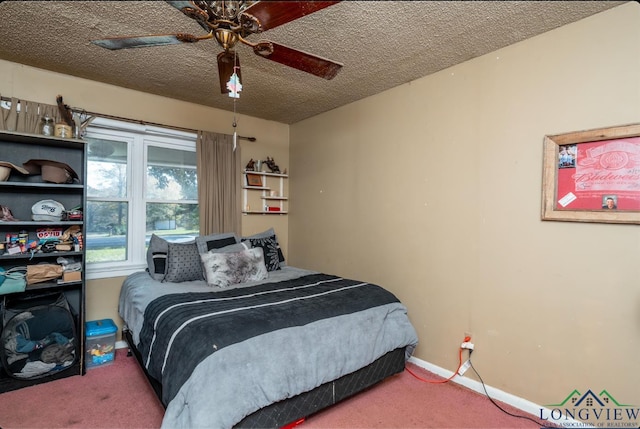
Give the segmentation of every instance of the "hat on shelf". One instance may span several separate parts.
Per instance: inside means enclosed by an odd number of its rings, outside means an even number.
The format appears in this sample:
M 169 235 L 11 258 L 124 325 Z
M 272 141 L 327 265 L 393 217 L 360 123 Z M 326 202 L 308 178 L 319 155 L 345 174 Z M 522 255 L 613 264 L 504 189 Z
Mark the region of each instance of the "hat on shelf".
M 70 166 L 64 163 L 51 160 L 37 159 L 32 159 L 22 164 L 30 174 L 42 174 L 42 180 L 46 182 L 61 183 L 71 183 L 75 180 L 78 180 L 78 175 Z
M 32 206 L 32 220 L 37 221 L 60 221 L 65 210 L 64 206 L 60 203 L 54 200 L 48 199 L 39 201 Z
M 23 174 L 30 174 L 27 170 L 12 163 L 7 161 L 0 161 L 0 181 L 6 181 L 9 177 L 11 173 L 12 169 L 17 171 Z

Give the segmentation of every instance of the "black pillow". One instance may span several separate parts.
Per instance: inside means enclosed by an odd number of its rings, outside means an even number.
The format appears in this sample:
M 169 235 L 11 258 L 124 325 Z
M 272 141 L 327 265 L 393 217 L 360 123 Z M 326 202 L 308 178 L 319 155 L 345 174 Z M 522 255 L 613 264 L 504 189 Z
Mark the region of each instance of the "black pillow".
M 242 241 L 249 241 L 253 247 L 259 247 L 263 249 L 265 264 L 267 271 L 275 271 L 281 269 L 280 265 L 281 259 L 284 260 L 282 253 L 274 235 L 269 237 L 252 238 L 244 239 Z
M 249 241 L 255 239 L 268 238 L 272 238 L 276 243 L 280 268 L 286 266 L 285 259 L 276 236 L 273 226 L 265 231 L 242 238 L 241 241 Z M 267 257 L 266 252 L 265 254 L 265 260 Z

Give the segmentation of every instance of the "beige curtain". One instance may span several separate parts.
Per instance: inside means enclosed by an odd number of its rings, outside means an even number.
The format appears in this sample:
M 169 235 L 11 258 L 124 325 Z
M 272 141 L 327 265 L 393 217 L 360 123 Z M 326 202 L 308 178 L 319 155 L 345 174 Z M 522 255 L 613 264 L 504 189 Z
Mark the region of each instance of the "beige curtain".
M 21 100 L 14 97 L 11 99 L 9 108 L 0 107 L 0 129 L 10 131 L 38 134 L 40 131 L 41 121 L 43 117 L 48 116 L 54 119 L 54 122 L 59 122 L 60 116 L 57 104 L 52 105 L 29 101 Z
M 225 232 L 234 232 L 241 236 L 241 217 L 240 180 L 241 168 L 240 145 L 234 149 L 233 137 L 229 135 L 199 131 L 196 145 L 197 163 L 198 194 L 200 213 L 200 235 Z

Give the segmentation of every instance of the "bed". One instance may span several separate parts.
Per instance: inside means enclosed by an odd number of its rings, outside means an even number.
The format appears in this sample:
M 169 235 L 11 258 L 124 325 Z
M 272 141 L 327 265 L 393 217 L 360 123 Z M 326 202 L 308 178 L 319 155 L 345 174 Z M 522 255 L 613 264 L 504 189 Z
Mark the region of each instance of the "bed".
M 159 252 L 152 238 L 148 254 L 149 270 L 132 274 L 125 279 L 120 293 L 119 312 L 125 323 L 125 337 L 166 409 L 162 426 L 166 428 L 280 427 L 293 423 L 403 370 L 417 343 L 417 335 L 408 318 L 406 308 L 392 293 L 377 285 L 289 266 L 284 263 L 273 229 L 242 239 L 232 234 L 226 239 L 219 234 L 196 239 L 187 252 L 188 244 L 163 243 Z M 245 276 L 222 285 L 211 278 L 217 273 L 242 271 L 250 257 L 255 257 L 258 276 Z M 216 263 L 207 263 L 206 256 L 215 255 Z M 231 264 L 239 255 L 246 259 Z M 167 256 L 158 268 L 157 261 Z M 184 271 L 193 271 L 190 278 Z M 201 278 L 196 278 L 199 266 Z

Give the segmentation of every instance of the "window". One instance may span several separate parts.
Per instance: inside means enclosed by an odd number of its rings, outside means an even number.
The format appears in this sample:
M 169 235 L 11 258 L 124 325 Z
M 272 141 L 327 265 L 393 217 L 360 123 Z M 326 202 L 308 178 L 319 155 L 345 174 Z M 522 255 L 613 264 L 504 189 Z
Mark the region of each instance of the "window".
M 146 268 L 146 250 L 151 234 L 155 233 L 170 241 L 189 241 L 199 234 L 195 143 L 197 134 L 150 126 L 97 118 L 88 126 L 85 138 L 88 144 L 87 179 L 87 193 L 88 197 L 85 220 L 85 237 L 87 256 L 87 278 L 96 278 L 126 275 Z

